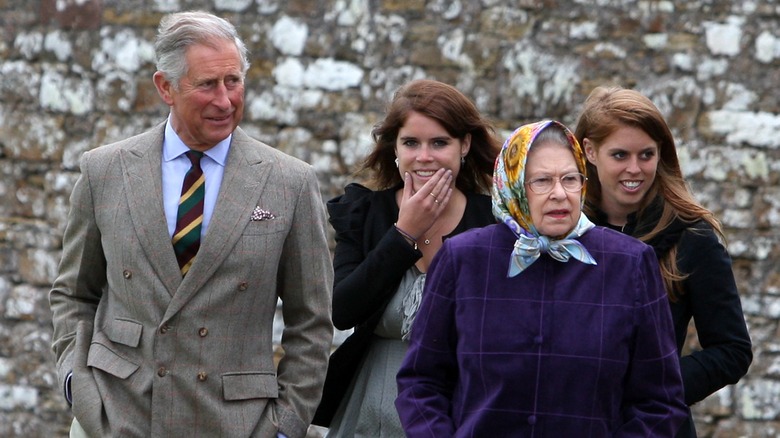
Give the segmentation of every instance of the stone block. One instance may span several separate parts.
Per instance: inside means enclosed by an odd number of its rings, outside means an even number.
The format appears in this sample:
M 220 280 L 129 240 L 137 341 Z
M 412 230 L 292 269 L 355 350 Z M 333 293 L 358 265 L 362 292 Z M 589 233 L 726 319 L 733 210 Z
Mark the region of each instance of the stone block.
M 53 22 L 65 29 L 72 30 L 93 30 L 99 28 L 101 21 L 101 16 L 103 9 L 103 0 L 41 0 L 40 5 L 41 20 L 45 22 Z

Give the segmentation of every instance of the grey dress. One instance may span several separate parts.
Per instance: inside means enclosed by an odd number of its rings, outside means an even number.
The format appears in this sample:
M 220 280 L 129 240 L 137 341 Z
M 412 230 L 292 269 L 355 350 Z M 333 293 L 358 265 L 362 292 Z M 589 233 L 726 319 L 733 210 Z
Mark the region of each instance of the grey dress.
M 425 276 L 414 265 L 404 275 L 395 294 L 388 304 L 375 330 L 374 335 L 358 374 L 350 386 L 332 421 L 330 429 L 326 436 L 330 438 L 402 438 L 406 436 L 403 430 L 394 404 L 397 394 L 396 376 L 408 347 L 408 342 L 402 339 L 402 327 L 409 324 L 413 318 L 424 284 Z M 404 314 L 407 314 L 407 324 L 404 324 Z

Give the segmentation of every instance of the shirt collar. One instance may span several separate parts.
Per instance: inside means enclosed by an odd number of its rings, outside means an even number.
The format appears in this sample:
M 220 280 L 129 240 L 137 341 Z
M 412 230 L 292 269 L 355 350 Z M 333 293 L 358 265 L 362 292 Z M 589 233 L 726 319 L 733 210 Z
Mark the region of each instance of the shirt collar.
M 172 126 L 169 115 L 166 125 L 165 130 L 163 146 L 163 160 L 167 162 L 176 159 L 191 149 L 185 145 Z M 231 134 L 211 148 L 203 153 L 220 165 L 224 167 L 232 138 Z

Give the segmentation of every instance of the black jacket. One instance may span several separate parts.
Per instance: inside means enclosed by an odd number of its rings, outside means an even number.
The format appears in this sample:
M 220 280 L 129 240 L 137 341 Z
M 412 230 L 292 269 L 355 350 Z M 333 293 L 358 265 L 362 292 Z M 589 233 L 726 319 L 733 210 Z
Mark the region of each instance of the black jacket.
M 334 271 L 333 322 L 337 329 L 345 330 L 354 328 L 354 332 L 331 356 L 322 399 L 312 423 L 324 426 L 328 426 L 349 385 L 366 350 L 374 330 L 387 304 L 396 291 L 404 274 L 422 257 L 422 253 L 414 249 L 392 225 L 397 221 L 399 211 L 395 195 L 402 185 L 379 191 L 374 191 L 355 183 L 346 186 L 344 194 L 327 202 L 330 223 L 336 231 L 336 245 L 334 257 Z M 447 238 L 472 228 L 486 226 L 496 222 L 491 209 L 491 197 L 467 192 L 466 208 L 459 224 Z
M 328 202 L 329 221 L 336 231 L 336 245 L 334 257 L 334 272 L 333 323 L 339 330 L 358 328 L 372 316 L 381 311 L 395 292 L 405 272 L 422 257 L 422 253 L 414 249 L 392 225 L 397 221 L 399 211 L 395 195 L 400 186 L 385 190 L 374 192 L 358 184 L 349 184 L 345 190 L 345 194 Z M 467 202 L 463 217 L 453 232 L 447 238 L 472 228 L 486 226 L 496 222 L 491 209 L 491 198 L 485 195 L 466 194 Z
M 681 274 L 688 275 L 682 282 L 683 293 L 679 294 L 676 302 L 670 302 L 678 352 L 682 351 L 691 319 L 693 319 L 701 349 L 681 357 L 680 362 L 685 394 L 685 401 L 689 406 L 700 401 L 724 386 L 738 382 L 747 372 L 752 360 L 751 343 L 732 269 L 732 262 L 728 253 L 709 224 L 702 220 L 688 225 L 677 220 L 658 236 L 647 243 L 651 245 L 659 258 L 677 244 L 677 265 Z M 654 227 L 660 216 L 660 200 L 648 207 L 639 221 L 635 214 L 631 215 L 625 227 L 616 227 L 607 223 L 605 214 L 597 211 L 594 223 L 620 230 L 629 235 L 638 236 L 644 235 Z M 696 436 L 682 430 L 678 437 Z

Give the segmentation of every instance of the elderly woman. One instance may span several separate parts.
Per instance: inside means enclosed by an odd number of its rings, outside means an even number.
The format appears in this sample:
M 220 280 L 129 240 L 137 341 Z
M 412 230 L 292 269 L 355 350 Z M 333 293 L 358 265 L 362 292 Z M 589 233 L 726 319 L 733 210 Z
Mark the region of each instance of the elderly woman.
M 459 234 L 446 241 L 431 265 L 417 319 L 412 330 L 410 346 L 397 377 L 399 395 L 395 403 L 405 431 L 409 437 L 496 437 L 509 436 L 672 437 L 689 412 L 685 405 L 672 324 L 657 260 L 651 247 L 615 231 L 594 225 L 580 212 L 584 195 L 585 163 L 577 141 L 567 128 L 556 121 L 544 121 L 519 127 L 505 143 L 495 165 L 492 210 L 501 223 Z

